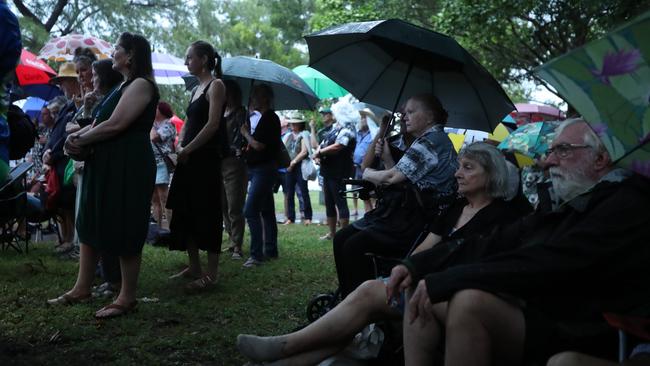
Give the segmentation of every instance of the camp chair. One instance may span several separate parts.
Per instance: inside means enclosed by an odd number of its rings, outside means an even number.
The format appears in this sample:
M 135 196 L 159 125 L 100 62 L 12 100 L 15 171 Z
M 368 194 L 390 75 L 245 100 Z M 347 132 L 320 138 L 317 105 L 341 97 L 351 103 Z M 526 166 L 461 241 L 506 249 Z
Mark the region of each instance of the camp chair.
M 608 324 L 618 330 L 619 336 L 619 362 L 625 361 L 628 357 L 630 349 L 628 336 L 632 336 L 646 342 L 650 341 L 650 319 L 637 317 L 627 316 L 611 313 L 604 313 L 603 315 Z
M 24 162 L 12 169 L 9 173 L 8 179 L 4 182 L 0 188 L 0 247 L 4 250 L 10 247 L 21 253 L 28 252 L 29 240 L 28 234 L 21 238 L 18 232 L 20 223 L 25 221 L 27 202 L 27 194 L 25 190 L 26 184 L 26 173 L 32 168 L 33 164 L 28 162 Z

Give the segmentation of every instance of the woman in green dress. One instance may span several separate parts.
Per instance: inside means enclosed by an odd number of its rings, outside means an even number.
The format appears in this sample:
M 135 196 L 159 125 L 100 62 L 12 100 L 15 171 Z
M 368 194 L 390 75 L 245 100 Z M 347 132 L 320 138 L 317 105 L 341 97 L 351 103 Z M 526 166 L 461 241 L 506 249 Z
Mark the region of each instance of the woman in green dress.
M 102 253 L 119 256 L 122 278 L 121 290 L 114 302 L 95 312 L 95 318 L 109 318 L 126 314 L 136 307 L 136 292 L 142 249 L 147 232 L 151 198 L 153 190 L 156 170 L 153 153 L 149 139 L 149 132 L 152 126 L 159 97 L 158 90 L 154 80 L 151 59 L 151 47 L 144 37 L 124 32 L 118 40 L 113 57 L 113 68 L 124 76 L 126 81 L 102 103 L 95 121 L 91 127 L 69 135 L 66 144 L 66 152 L 75 159 L 87 154 L 81 199 L 77 228 L 81 244 L 79 271 L 76 283 L 72 289 L 57 298 L 47 301 L 51 304 L 74 304 L 90 298 L 90 292 L 98 257 Z

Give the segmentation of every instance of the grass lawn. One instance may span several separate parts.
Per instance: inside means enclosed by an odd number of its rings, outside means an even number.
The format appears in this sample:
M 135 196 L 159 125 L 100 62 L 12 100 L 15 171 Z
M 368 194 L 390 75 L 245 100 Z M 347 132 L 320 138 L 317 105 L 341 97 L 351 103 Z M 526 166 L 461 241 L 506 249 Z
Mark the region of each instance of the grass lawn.
M 186 262 L 185 253 L 171 252 L 164 248 L 145 246 L 140 281 L 138 311 L 121 318 L 104 321 L 96 321 L 92 315 L 98 309 L 107 304 L 108 300 L 97 300 L 69 307 L 49 307 L 44 300 L 60 295 L 72 286 L 77 272 L 77 262 L 61 260 L 54 254 L 51 243 L 39 243 L 31 246 L 29 255 L 18 254 L 10 250 L 0 253 L 0 365 L 92 365 L 96 364 L 143 365 L 242 365 L 244 361 L 235 348 L 236 335 L 240 333 L 273 334 L 286 332 L 306 323 L 306 304 L 313 295 L 333 289 L 336 284 L 331 242 L 320 242 L 317 238 L 326 230 L 323 226 L 279 225 L 280 259 L 253 269 L 241 269 L 242 261 L 234 261 L 227 255 L 222 255 L 219 282 L 216 288 L 205 294 L 188 296 L 183 293 L 183 281 L 169 282 L 166 277 L 180 270 Z M 143 297 L 155 300 L 146 303 Z

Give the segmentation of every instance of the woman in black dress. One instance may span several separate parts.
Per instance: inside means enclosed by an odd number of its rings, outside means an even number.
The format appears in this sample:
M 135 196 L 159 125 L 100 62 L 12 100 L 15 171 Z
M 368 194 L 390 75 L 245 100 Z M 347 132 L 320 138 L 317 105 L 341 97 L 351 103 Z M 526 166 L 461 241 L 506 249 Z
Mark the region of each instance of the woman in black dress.
M 211 287 L 216 283 L 219 256 L 222 236 L 221 193 L 221 181 L 220 166 L 223 146 L 221 126 L 226 101 L 224 84 L 222 81 L 221 58 L 210 43 L 202 41 L 196 41 L 188 48 L 185 62 L 191 74 L 197 76 L 200 85 L 194 90 L 186 113 L 187 119 L 181 132 L 178 154 L 178 164 L 172 180 L 166 208 L 172 209 L 173 213 L 170 225 L 171 237 L 170 249 L 188 251 L 189 266 L 170 278 L 187 278 L 193 280 L 186 285 L 187 291 L 201 291 Z M 198 251 L 199 249 L 207 251 L 208 263 L 206 271 L 202 272 Z

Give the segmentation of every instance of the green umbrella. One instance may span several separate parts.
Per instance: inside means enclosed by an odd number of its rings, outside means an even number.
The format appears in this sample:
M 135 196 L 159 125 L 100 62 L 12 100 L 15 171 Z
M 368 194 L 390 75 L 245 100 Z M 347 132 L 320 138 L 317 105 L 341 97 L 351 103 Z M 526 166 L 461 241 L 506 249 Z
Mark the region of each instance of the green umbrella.
M 544 122 L 534 122 L 522 125 L 510 134 L 498 145 L 498 149 L 509 151 L 516 151 L 532 158 L 536 158 L 542 156 L 548 148 L 555 134 L 555 130 L 558 126 L 560 122 L 556 121 L 546 121 Z
M 541 66 L 537 71 L 538 75 L 552 85 L 591 125 L 598 134 L 613 158 L 618 164 L 650 177 L 650 108 L 650 68 L 648 62 L 650 58 L 650 12 L 648 12 L 601 38 Z
M 320 72 L 305 65 L 300 65 L 291 70 L 294 72 L 302 79 L 304 80 L 320 99 L 333 98 L 341 97 L 348 94 L 349 92 Z

